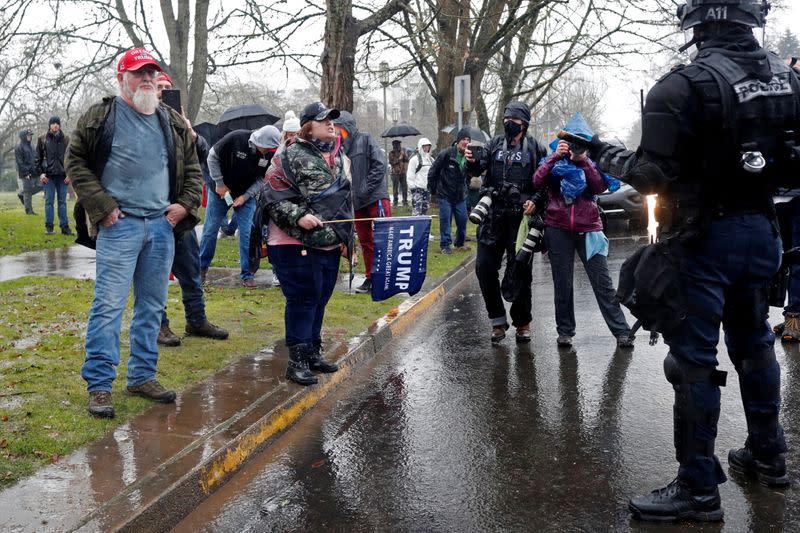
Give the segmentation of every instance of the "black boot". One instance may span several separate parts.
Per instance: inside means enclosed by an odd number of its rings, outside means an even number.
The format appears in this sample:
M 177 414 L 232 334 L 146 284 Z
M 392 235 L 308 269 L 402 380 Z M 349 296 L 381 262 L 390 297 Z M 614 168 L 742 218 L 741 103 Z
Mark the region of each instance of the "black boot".
M 640 497 L 631 499 L 629 503 L 629 508 L 635 518 L 648 521 L 668 522 L 682 520 L 707 521 L 721 521 L 724 515 L 720 502 L 719 492 L 717 486 L 698 489 L 691 488 L 681 480 L 676 479 L 665 487 L 655 490 L 648 494 Z
M 309 359 L 309 368 L 313 371 L 325 373 L 332 373 L 338 371 L 339 367 L 335 364 L 328 361 L 323 358 L 321 352 L 321 341 L 315 341 L 313 345 L 313 352 Z
M 762 484 L 769 487 L 778 488 L 786 487 L 790 485 L 789 479 L 786 473 L 785 458 L 782 453 L 770 459 L 757 459 L 748 448 L 745 447 L 738 450 L 730 450 L 728 457 L 730 469 L 739 474 L 755 478 Z
M 286 378 L 299 384 L 304 385 L 312 385 L 318 383 L 318 380 L 309 369 L 308 363 L 312 350 L 310 346 L 304 344 L 289 346 L 289 359 L 286 374 Z

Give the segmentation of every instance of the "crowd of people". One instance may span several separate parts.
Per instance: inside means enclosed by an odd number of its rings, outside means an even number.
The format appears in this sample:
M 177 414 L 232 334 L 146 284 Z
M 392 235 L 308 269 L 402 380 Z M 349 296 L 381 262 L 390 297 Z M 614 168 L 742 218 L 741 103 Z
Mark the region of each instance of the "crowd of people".
M 315 102 L 285 117 L 283 129 L 234 130 L 210 147 L 181 112 L 160 103 L 161 90 L 173 87 L 171 78 L 144 48 L 126 51 L 116 67 L 120 94 L 93 105 L 79 120 L 71 139 L 63 134 L 56 116 L 34 150 L 30 130 L 21 132 L 17 152 L 21 198 L 29 214 L 37 180 L 47 190 L 46 230 L 53 232 L 53 199 L 58 196 L 61 233 L 71 234 L 63 201 L 71 180 L 79 199 L 78 213 L 97 252 L 97 280 L 86 333 L 86 358 L 81 372 L 89 393 L 89 413 L 103 417 L 114 416 L 111 388 L 119 361 L 121 319 L 131 284 L 135 293 L 126 390 L 159 402 L 172 402 L 177 395 L 156 380 L 158 344 L 175 345 L 181 341 L 169 328 L 165 308 L 169 271 L 180 281 L 186 315 L 186 334 L 225 340 L 229 332 L 207 321 L 202 284 L 214 254 L 218 231 L 228 228 L 227 212 L 233 208 L 239 227 L 241 284 L 254 287 L 248 249 L 254 212 L 263 206 L 267 252 L 285 300 L 285 338 L 289 353 L 286 378 L 303 386 L 318 383 L 317 372 L 337 372 L 338 366 L 324 358 L 322 325 L 343 256 L 352 261 L 358 236 L 366 278 L 356 292 L 370 292 L 374 262 L 372 219 L 393 215 L 386 175 L 389 169 L 395 207 L 410 205 L 413 216 L 426 216 L 434 195 L 439 207 L 441 253 L 466 250 L 468 207 L 476 204 L 476 273 L 491 330 L 486 341 L 499 344 L 513 325 L 516 343 L 530 343 L 533 318 L 531 254 L 519 254 L 519 235 L 530 231 L 536 250 L 547 250 L 553 279 L 557 346 L 571 347 L 576 330 L 573 296 L 575 255 L 583 264 L 603 318 L 619 349 L 633 349 L 634 338 L 609 275 L 607 248 L 596 197 L 608 188 L 609 175 L 619 177 L 644 193 L 659 193 L 660 242 L 635 259 L 641 262 L 632 284 L 657 271 L 673 290 L 655 294 L 651 286 L 638 286 L 639 320 L 662 325 L 669 349 L 664 371 L 675 392 L 675 446 L 680 467 L 673 483 L 629 502 L 632 513 L 643 520 L 721 520 L 718 485 L 726 479 L 713 448 L 725 375 L 716 368 L 720 324 L 738 376 L 748 425 L 745 446 L 728 454 L 730 467 L 773 487 L 787 486 L 784 432 L 779 422 L 780 374 L 767 315 L 767 289 L 780 263 L 781 241 L 772 200 L 775 183 L 792 189 L 800 172 L 800 77 L 795 58 L 784 63 L 762 50 L 751 30 L 763 26 L 768 9 L 753 0 L 724 1 L 727 20 L 709 19 L 702 7 L 717 5 L 711 0 L 686 4 L 679 13 L 682 29 L 691 30 L 698 54 L 689 65 L 675 68 L 652 88 L 645 105 L 641 148 L 635 153 L 570 128 L 550 152 L 529 134 L 531 111 L 523 101 L 505 103 L 502 133 L 485 143 L 472 139 L 469 127 L 456 132 L 453 144 L 435 153 L 431 141 L 422 137 L 411 155 L 396 141 L 386 155 L 371 135 L 360 131 L 352 114 Z M 800 340 L 800 283 L 792 283 L 783 332 L 785 340 Z M 204 180 L 210 193 L 204 229 L 199 244 L 194 229 Z M 796 240 L 797 200 L 784 210 L 793 224 L 788 239 Z M 748 195 L 728 186 L 733 179 L 748 185 Z M 760 171 L 764 179 L 755 185 L 751 178 Z

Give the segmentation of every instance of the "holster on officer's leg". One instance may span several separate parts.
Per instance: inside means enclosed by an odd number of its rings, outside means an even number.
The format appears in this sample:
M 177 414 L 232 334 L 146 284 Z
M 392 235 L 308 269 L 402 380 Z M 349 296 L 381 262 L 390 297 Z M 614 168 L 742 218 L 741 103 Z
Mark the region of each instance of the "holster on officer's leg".
M 664 369 L 667 380 L 672 384 L 675 391 L 674 416 L 674 440 L 676 452 L 676 460 L 681 464 L 681 473 L 688 473 L 689 479 L 683 479 L 691 485 L 707 486 L 724 482 L 726 478 L 715 455 L 715 442 L 720 411 L 719 394 L 718 387 L 725 386 L 727 374 L 712 367 L 702 367 L 681 361 L 669 352 L 664 362 Z M 713 472 L 709 474 L 706 469 L 702 471 L 697 463 L 704 462 L 704 458 L 713 463 Z

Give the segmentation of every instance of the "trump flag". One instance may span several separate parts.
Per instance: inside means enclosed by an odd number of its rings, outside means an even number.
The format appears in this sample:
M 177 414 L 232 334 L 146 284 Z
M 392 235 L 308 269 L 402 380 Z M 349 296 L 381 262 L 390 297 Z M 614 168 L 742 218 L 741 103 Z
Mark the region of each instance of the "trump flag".
M 398 217 L 377 219 L 374 222 L 374 259 L 372 271 L 372 301 L 382 301 L 396 294 L 405 292 L 412 296 L 420 291 L 426 276 L 427 254 L 431 221 L 430 217 Z

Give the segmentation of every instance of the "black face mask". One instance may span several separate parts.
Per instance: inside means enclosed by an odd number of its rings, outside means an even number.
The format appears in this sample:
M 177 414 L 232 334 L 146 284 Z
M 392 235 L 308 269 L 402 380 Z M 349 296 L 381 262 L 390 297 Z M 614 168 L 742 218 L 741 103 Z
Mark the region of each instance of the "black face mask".
M 510 121 L 504 123 L 504 128 L 505 134 L 508 139 L 512 139 L 522 132 L 522 126 L 514 122 Z

